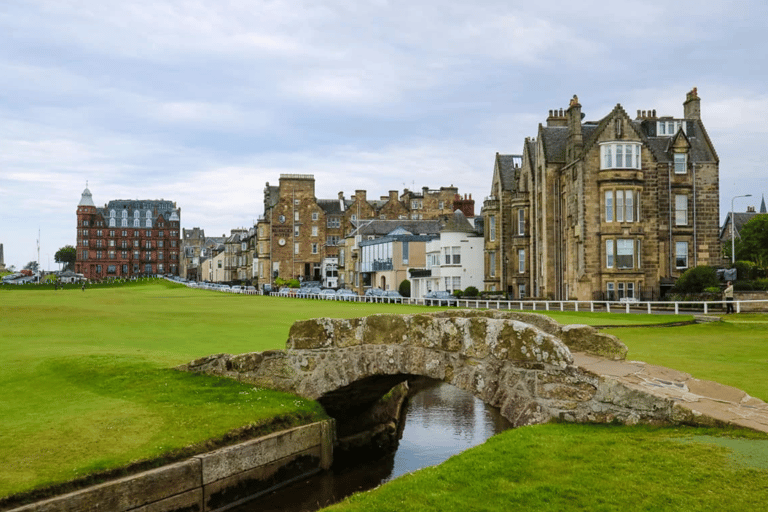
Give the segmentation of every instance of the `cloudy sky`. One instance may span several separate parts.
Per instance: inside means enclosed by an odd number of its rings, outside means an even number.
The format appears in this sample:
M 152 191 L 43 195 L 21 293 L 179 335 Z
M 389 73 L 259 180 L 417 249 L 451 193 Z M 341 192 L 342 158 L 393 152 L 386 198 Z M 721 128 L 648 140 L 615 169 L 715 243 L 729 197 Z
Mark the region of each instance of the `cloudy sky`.
M 735 195 L 751 193 L 756 197 L 736 200 L 736 211 L 758 204 L 767 189 L 765 163 L 768 159 L 768 92 L 766 88 L 768 5 L 765 1 L 593 1 L 311 0 L 1 0 L 0 5 L 0 243 L 4 244 L 6 264 L 20 267 L 37 257 L 36 240 L 40 231 L 42 267 L 55 269 L 54 252 L 75 240 L 76 205 L 87 182 L 97 206 L 113 199 L 171 199 L 182 208 L 182 227 L 200 226 L 213 236 L 251 225 L 263 211 L 264 183 L 277 184 L 281 173 L 314 174 L 319 199 L 366 188 L 369 198 L 387 194 L 387 190 L 454 185 L 476 199 L 477 212 L 489 191 L 495 152 L 521 154 L 524 137 L 535 136 L 549 109 L 564 108 L 576 93 L 588 120 L 598 120 L 620 102 L 633 117 L 638 108 L 681 118 L 686 91 L 698 86 L 703 119 L 720 157 L 721 217 L 725 216 Z

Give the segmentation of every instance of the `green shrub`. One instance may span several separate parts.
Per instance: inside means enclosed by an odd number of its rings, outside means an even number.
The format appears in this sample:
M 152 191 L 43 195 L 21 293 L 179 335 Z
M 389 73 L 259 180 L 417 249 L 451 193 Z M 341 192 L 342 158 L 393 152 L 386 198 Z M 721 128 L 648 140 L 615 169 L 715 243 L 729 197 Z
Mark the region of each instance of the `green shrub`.
M 758 270 L 758 266 L 754 263 L 750 261 L 739 260 L 734 263 L 734 267 L 737 271 L 737 280 L 754 280 L 757 276 Z
M 715 269 L 709 266 L 698 266 L 687 270 L 678 278 L 673 289 L 673 292 L 685 294 L 700 293 L 709 287 L 719 287 L 719 283 Z
M 404 297 L 410 297 L 411 295 L 411 285 L 410 281 L 406 279 L 401 282 L 398 288 L 399 293 Z
M 479 291 L 476 287 L 472 286 L 469 286 L 464 290 L 463 295 L 467 297 L 476 297 L 479 295 Z
M 718 294 L 722 293 L 722 291 L 719 286 L 713 286 L 705 288 L 704 292 L 710 294 Z

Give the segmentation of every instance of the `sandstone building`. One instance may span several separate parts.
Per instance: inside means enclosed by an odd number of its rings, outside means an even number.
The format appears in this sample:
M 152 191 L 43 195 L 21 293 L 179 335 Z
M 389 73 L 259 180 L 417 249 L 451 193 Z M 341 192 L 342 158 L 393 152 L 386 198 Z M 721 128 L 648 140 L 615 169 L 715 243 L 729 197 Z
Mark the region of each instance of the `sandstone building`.
M 405 189 L 399 196 L 397 191 L 389 191 L 388 195 L 375 200 L 368 199 L 366 190 L 356 190 L 352 197 L 346 199 L 341 191 L 335 199 L 318 199 L 315 195 L 315 180 L 313 175 L 282 174 L 277 186 L 267 183 L 264 192 L 264 216 L 259 218 L 256 227 L 256 255 L 253 260 L 253 274 L 257 277 L 259 286 L 272 283 L 276 277 L 319 281 L 339 263 L 339 245 L 362 221 L 375 219 L 394 220 L 421 220 L 436 219 L 441 215 L 451 214 L 454 209 L 454 204 L 473 215 L 474 205 L 473 199 L 459 196 L 457 187 L 442 187 L 436 190 L 425 187 L 419 193 Z
M 108 278 L 128 278 L 141 275 L 168 273 L 178 275 L 179 265 L 180 237 L 179 233 L 180 211 L 175 202 L 163 200 L 112 200 L 101 208 L 95 206 L 90 190 L 86 187 L 77 208 L 77 256 L 74 270 L 88 279 L 97 280 Z
M 639 110 L 633 120 L 620 104 L 599 121 L 585 121 L 578 98 L 574 96 L 566 110 L 551 110 L 544 126 L 540 124 L 536 138 L 525 139 L 522 156 L 496 155 L 491 196 L 484 202 L 486 261 L 485 289 L 504 291 L 516 297 L 589 300 L 633 298 L 654 299 L 662 295 L 687 268 L 699 265 L 716 265 L 721 262 L 719 235 L 719 159 L 700 117 L 700 99 L 695 88 L 686 95 L 682 117 L 657 116 L 655 110 Z

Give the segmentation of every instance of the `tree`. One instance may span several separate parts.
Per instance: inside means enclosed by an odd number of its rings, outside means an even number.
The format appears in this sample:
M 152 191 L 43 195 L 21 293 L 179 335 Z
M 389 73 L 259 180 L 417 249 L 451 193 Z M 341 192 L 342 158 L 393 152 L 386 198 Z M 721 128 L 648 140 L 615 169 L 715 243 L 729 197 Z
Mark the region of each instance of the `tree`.
M 686 270 L 677 280 L 673 290 L 678 293 L 699 293 L 704 292 L 706 288 L 718 287 L 719 283 L 715 269 L 708 266 L 699 266 Z
M 70 245 L 66 245 L 58 250 L 55 254 L 55 261 L 58 263 L 64 263 L 64 270 L 73 270 L 76 259 L 76 249 Z
M 37 272 L 38 266 L 38 262 L 36 261 L 30 261 L 24 266 L 24 270 L 30 270 L 33 272 Z
M 736 240 L 736 259 L 750 261 L 761 267 L 768 265 L 768 215 L 756 215 L 744 225 L 740 231 L 740 238 Z
M 404 297 L 410 297 L 411 291 L 411 285 L 410 281 L 406 279 L 401 282 L 398 288 L 399 293 Z

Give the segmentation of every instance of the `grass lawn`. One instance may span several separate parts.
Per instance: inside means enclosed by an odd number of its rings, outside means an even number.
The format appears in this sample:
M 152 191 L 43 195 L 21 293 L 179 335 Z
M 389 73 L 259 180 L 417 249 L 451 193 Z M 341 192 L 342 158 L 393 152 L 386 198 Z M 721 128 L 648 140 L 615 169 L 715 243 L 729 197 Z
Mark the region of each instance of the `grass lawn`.
M 437 308 L 235 295 L 192 289 L 163 281 L 149 283 L 81 289 L 0 289 L 0 345 L 3 356 L 0 371 L 0 498 L 103 470 L 205 444 L 243 426 L 269 424 L 278 415 L 282 426 L 305 423 L 325 416 L 314 402 L 217 378 L 174 372 L 171 367 L 211 353 L 238 353 L 283 348 L 292 322 L 313 317 L 357 317 L 379 312 L 413 313 Z M 516 509 L 583 510 L 758 510 L 768 495 L 766 466 L 768 441 L 752 439 L 731 441 L 718 431 L 572 425 L 541 425 L 508 432 L 439 466 L 398 480 L 340 506 L 340 510 L 503 510 Z M 768 318 L 758 315 L 733 315 L 726 322 L 678 327 L 608 329 L 630 347 L 629 358 L 667 366 L 746 390 L 750 394 L 768 401 L 765 366 L 768 362 Z M 556 312 L 545 312 L 560 322 L 613 325 L 680 321 L 684 316 Z M 757 459 L 737 454 L 762 453 Z
M 284 348 L 290 325 L 297 319 L 325 316 L 354 317 L 379 312 L 411 312 L 428 309 L 386 304 L 363 304 L 238 295 L 191 289 L 162 280 L 151 283 L 110 287 L 72 288 L 56 291 L 39 287 L 20 289 L 0 287 L 1 345 L 3 358 L 0 368 L 0 419 L 0 497 L 73 479 L 94 471 L 118 467 L 134 461 L 152 458 L 218 437 L 242 426 L 268 423 L 281 416 L 281 426 L 310 422 L 326 416 L 318 404 L 286 394 L 260 390 L 225 379 L 185 374 L 169 368 L 212 353 L 238 353 Z
M 546 424 L 509 430 L 490 439 L 484 444 L 466 451 L 437 466 L 423 469 L 397 479 L 371 491 L 354 495 L 341 503 L 325 509 L 336 512 L 364 511 L 369 512 L 434 511 L 447 512 L 528 510 L 533 511 L 744 511 L 765 510 L 768 493 L 768 442 L 767 436 L 704 429 L 684 428 L 663 428 L 596 425 Z

